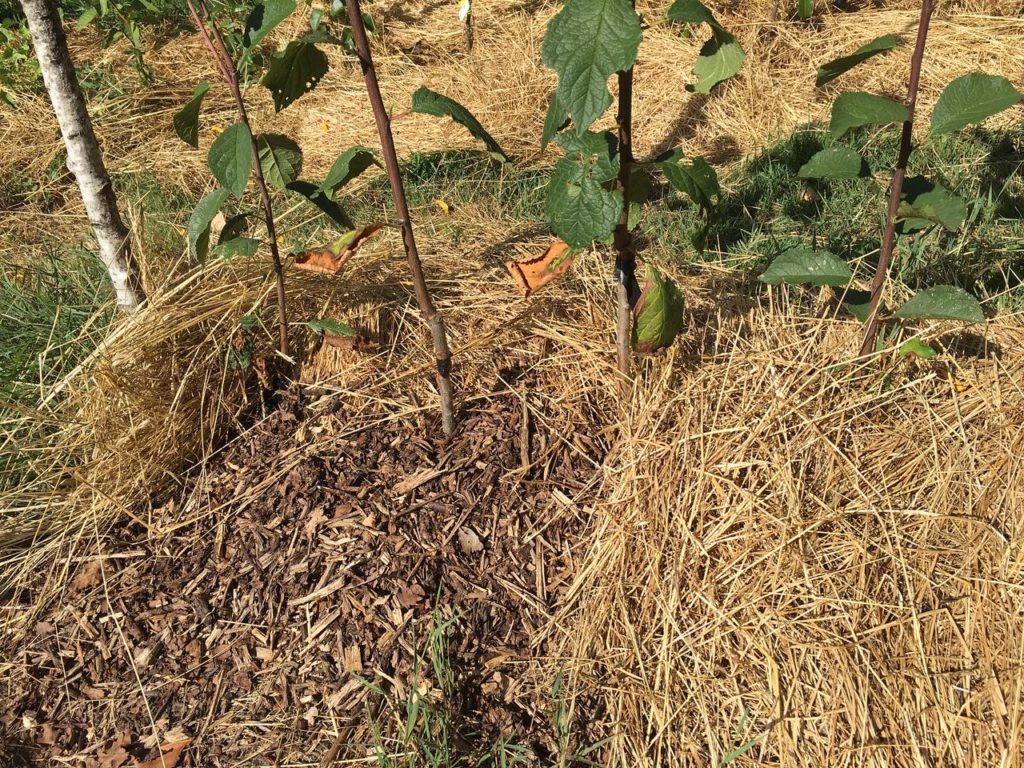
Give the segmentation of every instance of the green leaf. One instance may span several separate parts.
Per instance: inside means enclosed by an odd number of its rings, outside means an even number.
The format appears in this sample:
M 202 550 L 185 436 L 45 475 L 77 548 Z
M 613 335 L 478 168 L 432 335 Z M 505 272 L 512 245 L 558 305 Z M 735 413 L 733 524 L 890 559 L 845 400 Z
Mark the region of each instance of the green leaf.
M 234 237 L 213 247 L 212 254 L 226 261 L 230 261 L 232 258 L 240 256 L 245 257 L 252 257 L 256 252 L 260 244 L 260 240 L 252 238 Z
M 97 8 L 90 6 L 85 9 L 77 21 L 75 28 L 78 31 L 82 31 L 97 17 L 98 13 Z
M 262 171 L 267 182 L 278 189 L 286 189 L 288 184 L 296 180 L 301 172 L 303 161 L 303 156 L 300 148 L 296 142 L 285 136 L 277 134 L 260 134 L 257 139 L 259 151 L 259 158 Z
M 192 99 L 180 110 L 173 117 L 173 126 L 176 133 L 181 140 L 195 148 L 198 148 L 198 118 L 203 99 L 210 87 L 209 83 L 201 82 L 195 88 Z
M 227 189 L 219 188 L 204 196 L 199 202 L 189 218 L 187 229 L 188 240 L 190 248 L 200 263 L 204 262 L 209 251 L 210 227 L 212 221 L 230 195 Z
M 866 323 L 869 317 L 870 309 L 871 293 L 867 291 L 852 289 L 847 288 L 842 297 L 843 306 L 857 319 L 862 323 Z M 879 304 L 879 312 L 884 314 L 884 308 Z
M 552 19 L 546 31 L 541 49 L 543 63 L 558 73 L 559 79 L 556 95 L 566 115 L 571 116 L 575 132 L 584 132 L 613 102 L 607 81 L 613 73 L 628 70 L 635 62 L 641 38 L 640 18 L 628 0 L 568 0 L 561 11 Z
M 658 349 L 670 346 L 678 335 L 683 323 L 684 298 L 676 285 L 669 279 L 664 277 L 656 270 L 649 267 L 643 291 L 634 311 L 633 345 L 639 353 L 651 353 Z
M 769 285 L 788 284 L 806 284 L 837 287 L 845 286 L 852 278 L 852 273 L 847 263 L 828 251 L 818 251 L 804 247 L 794 247 L 784 252 L 777 257 L 759 279 Z
M 266 4 L 256 4 L 246 19 L 243 41 L 245 47 L 250 48 L 256 45 L 279 24 L 289 16 L 296 8 L 296 0 L 267 0 Z
M 633 230 L 639 225 L 643 212 L 643 204 L 647 202 L 652 190 L 652 181 L 650 173 L 642 164 L 634 164 L 631 169 L 629 187 L 629 205 L 627 226 L 629 230 Z
M 657 160 L 656 164 L 673 187 L 686 195 L 706 212 L 712 211 L 720 196 L 720 188 L 716 171 L 701 157 L 695 157 L 690 165 L 678 161 L 682 153 L 676 150 Z
M 894 317 L 904 320 L 917 319 L 936 319 L 955 320 L 973 323 L 982 322 L 985 316 L 978 301 L 963 289 L 948 285 L 941 285 L 921 290 L 894 313 Z
M 746 57 L 742 48 L 731 33 L 716 25 L 713 29 L 713 36 L 703 46 L 693 68 L 693 72 L 699 79 L 697 83 L 687 86 L 687 90 L 705 94 L 710 93 L 714 86 L 732 77 L 739 72 Z
M 244 123 L 235 123 L 223 131 L 211 145 L 208 155 L 208 164 L 213 174 L 223 187 L 239 198 L 244 192 L 252 167 L 252 135 Z
M 903 343 L 898 349 L 898 355 L 902 358 L 912 354 L 925 359 L 933 358 L 937 353 L 933 348 L 926 344 L 918 338 L 914 337 Z
M 497 142 L 484 128 L 467 108 L 450 98 L 422 86 L 412 95 L 412 112 L 442 117 L 448 116 L 464 127 L 477 139 L 483 142 L 487 147 L 492 157 L 501 162 L 510 162 L 509 158 Z
M 798 4 L 797 9 L 799 18 L 805 21 L 809 20 L 813 14 L 813 0 L 798 0 Z
M 839 95 L 833 104 L 829 129 L 834 137 L 839 138 L 851 129 L 867 125 L 897 123 L 903 122 L 910 116 L 906 106 L 890 99 L 863 92 L 844 92 Z
M 606 185 L 618 178 L 619 158 L 614 149 L 614 139 L 610 134 L 586 132 L 580 136 L 566 134 L 561 137 L 561 142 L 566 149 L 566 154 L 556 166 L 549 183 L 545 208 L 548 220 L 556 234 L 574 248 L 588 247 L 594 240 L 606 238 L 614 229 L 621 215 L 623 204 L 621 191 L 606 189 Z
M 356 336 L 356 330 L 346 323 L 327 318 L 311 320 L 305 324 L 314 332 L 321 335 L 325 333 L 338 336 Z
M 543 128 L 541 143 L 541 150 L 543 151 L 558 132 L 568 125 L 569 121 L 568 113 L 563 108 L 556 92 L 553 96 L 547 112 Z
M 824 149 L 816 153 L 798 170 L 798 177 L 806 179 L 852 179 L 872 176 L 870 170 L 865 160 L 853 149 L 843 146 L 836 146 Z
M 666 13 L 666 17 L 672 21 L 693 24 L 706 23 L 713 26 L 718 24 L 712 12 L 698 0 L 675 0 Z
M 379 165 L 374 153 L 367 148 L 360 146 L 354 146 L 345 151 L 336 159 L 328 173 L 326 178 L 319 188 L 321 192 L 333 194 L 362 173 L 372 165 Z
M 245 222 L 249 214 L 244 212 L 233 215 L 227 220 L 218 237 L 218 244 L 223 244 L 231 240 L 239 237 L 244 229 Z
M 271 91 L 276 111 L 280 111 L 288 106 L 309 90 L 315 87 L 327 72 L 329 67 L 327 56 L 308 40 L 292 40 L 283 51 L 278 51 L 272 55 L 269 68 L 261 83 Z
M 979 123 L 987 118 L 1019 103 L 1024 95 L 1018 92 L 1006 78 L 982 73 L 972 73 L 955 79 L 945 88 L 932 112 L 931 125 L 931 133 L 936 134 L 951 133 L 973 123 Z
M 898 218 L 902 219 L 901 233 L 922 228 L 930 223 L 936 223 L 951 231 L 956 231 L 963 225 L 968 213 L 966 202 L 939 185 L 929 181 L 921 175 L 905 179 L 901 193 L 901 201 L 898 211 Z
M 319 186 L 306 181 L 299 180 L 287 184 L 286 189 L 299 195 L 317 207 L 333 221 L 340 226 L 347 230 L 353 228 L 353 223 L 336 202 Z
M 824 64 L 818 69 L 815 83 L 816 87 L 821 87 L 830 82 L 859 64 L 875 56 L 891 50 L 901 44 L 900 40 L 895 36 L 890 34 L 876 38 L 858 49 L 852 54 L 832 60 Z

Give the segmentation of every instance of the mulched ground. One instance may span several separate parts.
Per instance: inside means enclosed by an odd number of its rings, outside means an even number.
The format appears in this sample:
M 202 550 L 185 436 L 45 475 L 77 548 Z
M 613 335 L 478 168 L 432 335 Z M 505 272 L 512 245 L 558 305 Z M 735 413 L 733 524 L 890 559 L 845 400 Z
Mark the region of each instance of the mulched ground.
M 451 764 L 474 765 L 502 739 L 526 749 L 530 765 L 563 750 L 551 712 L 558 702 L 530 676 L 525 660 L 545 655 L 538 633 L 574 577 L 574 547 L 585 533 L 588 503 L 604 448 L 591 425 L 574 423 L 533 401 L 524 409 L 522 383 L 507 387 L 499 376 L 492 395 L 469 406 L 451 444 L 427 435 L 421 424 L 392 420 L 354 434 L 344 406 L 308 410 L 294 393 L 268 419 L 232 444 L 193 486 L 191 505 L 166 507 L 165 518 L 186 523 L 170 534 L 156 537 L 137 524 L 117 530 L 103 557 L 76 562 L 69 589 L 36 626 L 29 646 L 3 650 L 3 657 L 17 661 L 0 714 L 0 765 L 70 764 L 102 768 L 162 764 L 209 766 L 320 764 L 366 756 L 378 745 L 393 752 L 433 742 Z M 421 706 L 412 737 L 402 735 L 411 701 Z M 216 511 L 190 523 L 191 506 Z M 17 598 L 30 605 L 35 584 Z

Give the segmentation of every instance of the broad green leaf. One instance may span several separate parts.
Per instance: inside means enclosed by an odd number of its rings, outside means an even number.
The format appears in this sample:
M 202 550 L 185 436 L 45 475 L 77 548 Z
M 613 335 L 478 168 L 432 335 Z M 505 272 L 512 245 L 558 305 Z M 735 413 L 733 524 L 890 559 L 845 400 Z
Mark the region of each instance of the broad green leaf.
M 841 297 L 843 305 L 852 315 L 862 323 L 866 323 L 868 319 L 870 311 L 871 292 L 848 288 Z M 879 304 L 879 312 L 884 314 L 885 310 L 883 306 Z
M 666 17 L 672 21 L 693 24 L 706 23 L 713 26 L 718 24 L 712 12 L 698 0 L 675 0 L 666 13 Z
M 569 118 L 560 101 L 556 91 L 553 95 L 547 112 L 542 132 L 541 149 L 543 151 L 558 132 L 568 124 Z
M 936 354 L 936 350 L 926 344 L 918 338 L 914 337 L 903 343 L 898 349 L 898 354 L 901 358 L 912 354 L 925 359 L 933 358 Z
M 326 333 L 339 336 L 356 336 L 356 330 L 347 324 L 342 322 L 327 318 L 313 320 L 307 321 L 306 325 L 315 333 L 320 334 Z
M 628 0 L 568 0 L 561 11 L 552 19 L 546 31 L 541 49 L 543 63 L 558 73 L 559 79 L 556 95 L 565 113 L 572 117 L 575 132 L 585 132 L 595 120 L 602 115 L 612 102 L 612 95 L 608 88 L 608 78 L 616 72 L 628 70 L 635 62 L 641 38 L 640 18 Z
M 673 187 L 686 195 L 706 212 L 714 208 L 720 196 L 720 188 L 716 171 L 701 157 L 695 157 L 690 165 L 678 161 L 682 154 L 678 150 L 667 154 L 663 159 L 659 159 L 656 164 Z
M 633 345 L 639 353 L 651 353 L 658 349 L 670 346 L 678 335 L 683 323 L 684 298 L 676 285 L 653 268 L 648 268 L 646 281 L 640 298 L 634 310 L 635 318 L 633 333 Z
M 227 220 L 218 237 L 218 244 L 223 244 L 233 239 L 240 237 L 244 229 L 245 222 L 249 214 L 244 212 L 233 215 Z
M 818 251 L 803 247 L 794 247 L 784 252 L 777 257 L 759 279 L 769 285 L 788 284 L 809 284 L 819 286 L 843 287 L 852 279 L 852 273 L 847 263 L 828 251 Z
M 801 20 L 807 21 L 813 16 L 813 0 L 797 0 L 797 5 L 798 15 Z
M 631 169 L 629 187 L 629 204 L 627 228 L 632 231 L 639 225 L 643 212 L 643 206 L 649 199 L 652 189 L 652 179 L 647 169 L 642 164 L 634 164 Z
M 329 171 L 325 180 L 320 186 L 320 191 L 330 194 L 334 194 L 340 189 L 362 173 L 372 165 L 379 164 L 372 151 L 364 147 L 358 145 L 348 149 L 337 158 Z
M 257 239 L 251 238 L 236 237 L 220 243 L 212 249 L 212 254 L 226 261 L 238 256 L 247 257 L 254 256 L 261 242 Z
M 714 86 L 732 77 L 739 72 L 747 55 L 731 33 L 716 25 L 713 29 L 713 36 L 703 46 L 693 68 L 693 72 L 699 79 L 697 83 L 687 86 L 687 90 L 705 94 L 710 93 Z
M 979 123 L 987 118 L 1019 103 L 1024 95 L 1018 92 L 1006 78 L 982 73 L 972 73 L 958 78 L 951 82 L 942 93 L 933 111 L 931 121 L 931 133 L 936 134 L 951 133 L 974 123 Z
M 187 229 L 188 240 L 190 248 L 197 259 L 201 264 L 205 260 L 209 250 L 210 226 L 213 219 L 219 211 L 229 196 L 228 190 L 219 188 L 204 196 L 199 202 L 189 218 Z
M 279 24 L 289 16 L 296 8 L 296 0 L 269 0 L 264 4 L 255 5 L 246 20 L 243 42 L 246 47 L 250 48 L 256 45 Z
M 306 181 L 299 180 L 290 183 L 286 186 L 287 190 L 298 194 L 317 207 L 333 221 L 346 230 L 353 228 L 353 223 L 336 202 L 319 186 Z
M 173 126 L 176 133 L 181 140 L 195 148 L 198 148 L 198 117 L 203 99 L 210 87 L 209 83 L 203 82 L 196 86 L 191 100 L 173 116 Z
M 509 158 L 497 142 L 484 128 L 467 108 L 450 98 L 422 86 L 412 95 L 412 112 L 427 114 L 439 117 L 448 116 L 467 129 L 477 139 L 483 142 L 492 156 L 501 162 L 510 162 Z
M 808 179 L 852 179 L 871 176 L 870 170 L 865 160 L 853 149 L 843 146 L 836 146 L 824 149 L 816 153 L 798 170 L 798 177 Z
M 829 61 L 818 69 L 815 83 L 816 87 L 820 87 L 835 79 L 859 64 L 875 56 L 891 50 L 901 44 L 896 36 L 890 34 L 876 38 L 858 49 L 852 54 Z
M 268 183 L 279 189 L 285 190 L 288 184 L 296 180 L 302 171 L 303 157 L 300 147 L 291 139 L 285 136 L 277 134 L 260 134 L 257 138 L 261 168 Z
M 968 213 L 966 202 L 945 189 L 921 176 L 915 176 L 905 180 L 901 193 L 901 201 L 898 211 L 898 216 L 902 221 L 901 231 L 914 231 L 935 222 L 950 231 L 956 231 L 963 225 Z
M 244 192 L 252 167 L 252 135 L 244 123 L 235 123 L 223 131 L 211 145 L 208 155 L 208 164 L 213 174 L 223 187 L 239 198 Z
M 278 51 L 272 55 L 269 68 L 261 83 L 271 91 L 276 111 L 280 111 L 288 106 L 305 93 L 315 87 L 327 72 L 329 67 L 327 56 L 311 42 L 304 40 L 292 40 L 283 51 Z
M 607 133 L 586 133 L 578 136 L 569 133 L 560 138 L 567 153 L 556 166 L 549 183 L 545 208 L 548 220 L 556 235 L 575 248 L 587 247 L 595 240 L 604 239 L 613 231 L 619 220 L 623 205 L 621 191 L 606 189 L 606 185 L 618 178 L 619 156 L 614 150 L 614 139 Z
M 96 7 L 90 6 L 85 9 L 80 16 L 77 21 L 75 28 L 78 32 L 83 30 L 97 17 L 98 12 Z
M 971 323 L 982 322 L 985 316 L 978 301 L 963 289 L 948 285 L 941 285 L 921 290 L 905 303 L 894 313 L 894 317 L 905 320 L 916 319 L 936 319 L 957 320 Z
M 833 104 L 829 129 L 833 136 L 839 138 L 851 129 L 867 125 L 898 123 L 904 122 L 910 116 L 906 106 L 890 99 L 863 92 L 843 92 L 836 99 Z

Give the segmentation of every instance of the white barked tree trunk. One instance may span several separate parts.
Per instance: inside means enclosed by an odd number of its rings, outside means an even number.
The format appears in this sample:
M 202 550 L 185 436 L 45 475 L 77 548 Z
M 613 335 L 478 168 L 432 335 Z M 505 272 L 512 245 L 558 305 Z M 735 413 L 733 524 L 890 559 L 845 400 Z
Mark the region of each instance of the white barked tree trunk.
M 55 0 L 21 0 L 45 85 L 60 127 L 67 154 L 67 166 L 77 181 L 90 223 L 98 244 L 99 254 L 107 269 L 116 294 L 118 307 L 130 313 L 137 308 L 143 297 L 138 268 L 131 254 L 129 234 L 119 215 L 115 194 L 104 164 L 69 53 Z

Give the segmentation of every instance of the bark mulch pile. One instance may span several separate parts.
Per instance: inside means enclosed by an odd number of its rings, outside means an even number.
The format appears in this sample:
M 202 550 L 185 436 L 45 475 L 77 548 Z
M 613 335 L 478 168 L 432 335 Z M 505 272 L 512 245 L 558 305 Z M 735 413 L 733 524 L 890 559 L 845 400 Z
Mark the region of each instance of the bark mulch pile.
M 119 528 L 106 538 L 101 555 L 74 562 L 68 588 L 38 620 L 29 642 L 1 653 L 15 662 L 0 715 L 0 765 L 70 764 L 101 768 L 137 766 L 167 766 L 320 765 L 386 752 L 433 751 L 452 764 L 477 765 L 501 741 L 537 763 L 565 749 L 550 680 L 539 682 L 528 661 L 546 656 L 541 629 L 570 587 L 604 448 L 593 429 L 530 399 L 524 408 L 523 388 L 497 385 L 493 394 L 468 406 L 452 443 L 428 435 L 422 424 L 392 419 L 354 432 L 344 406 L 308 408 L 292 394 L 273 415 L 230 445 L 193 485 L 189 503 L 164 508 L 165 519 Z M 29 606 L 44 584 L 27 584 L 15 601 Z M 410 703 L 420 708 L 404 734 Z

